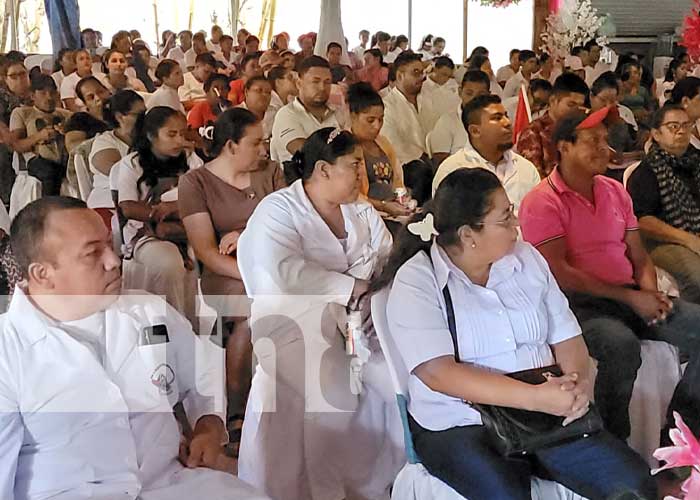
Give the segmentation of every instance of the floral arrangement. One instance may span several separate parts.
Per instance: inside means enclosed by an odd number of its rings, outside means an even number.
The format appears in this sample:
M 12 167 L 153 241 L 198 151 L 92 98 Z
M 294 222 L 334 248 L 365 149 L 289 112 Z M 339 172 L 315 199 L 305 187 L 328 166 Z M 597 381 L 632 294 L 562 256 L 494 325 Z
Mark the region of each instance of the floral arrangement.
M 480 4 L 483 6 L 487 6 L 503 8 L 510 6 L 512 4 L 518 4 L 520 0 L 480 0 Z
M 679 44 L 687 49 L 689 55 L 694 62 L 700 62 L 700 0 L 695 0 L 694 8 L 691 11 L 685 18 L 683 25 L 683 30 Z
M 542 43 L 541 50 L 556 59 L 562 59 L 568 55 L 573 47 L 581 46 L 594 38 L 600 46 L 606 46 L 608 42 L 607 37 L 599 35 L 599 31 L 605 22 L 605 16 L 599 15 L 598 10 L 592 6 L 591 0 L 564 0 L 557 12 L 548 16 L 545 29 L 541 36 Z
M 671 430 L 669 436 L 674 446 L 661 448 L 657 449 L 652 456 L 658 460 L 666 462 L 662 467 L 653 470 L 652 475 L 664 470 L 679 467 L 691 467 L 691 473 L 689 477 L 681 487 L 686 499 L 700 499 L 700 444 L 678 413 L 674 412 L 674 417 L 676 428 Z M 673 497 L 667 496 L 665 500 L 680 500 Z

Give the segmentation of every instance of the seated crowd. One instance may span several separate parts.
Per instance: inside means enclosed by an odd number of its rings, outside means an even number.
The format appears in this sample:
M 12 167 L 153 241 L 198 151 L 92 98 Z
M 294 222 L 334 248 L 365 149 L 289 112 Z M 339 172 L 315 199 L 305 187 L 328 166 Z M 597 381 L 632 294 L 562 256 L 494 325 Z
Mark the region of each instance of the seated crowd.
M 666 444 L 676 411 L 696 434 L 700 429 L 700 173 L 700 85 L 685 54 L 674 59 L 665 78 L 657 83 L 635 55 L 621 55 L 615 67 L 601 60 L 601 48 L 593 40 L 559 61 L 530 50 L 512 50 L 509 64 L 493 72 L 487 48 L 479 47 L 459 66 L 445 52 L 445 39 L 428 35 L 413 52 L 406 37 L 361 31 L 357 48 L 340 39 L 318 48 L 314 32 L 300 36 L 296 54 L 286 33 L 276 35 L 267 51 L 243 28 L 232 38 L 215 25 L 210 32 L 163 32 L 162 45 L 152 52 L 137 32 L 118 31 L 107 50 L 92 30 L 83 30 L 83 49 L 59 51 L 53 72 L 26 66 L 23 53 L 9 52 L 0 60 L 0 290 L 12 297 L 0 322 L 0 498 L 207 498 L 309 500 L 387 498 L 405 462 L 403 424 L 426 471 L 468 499 L 529 499 L 531 477 L 550 479 L 587 498 L 657 498 L 662 493 L 643 458 L 627 444 L 631 434 L 629 406 L 642 357 L 642 339 L 673 344 L 687 364 L 673 395 L 659 440 Z M 498 452 L 478 410 L 486 404 L 549 414 L 569 424 L 588 416 L 594 400 L 604 429 L 514 458 Z M 372 326 L 371 296 L 386 292 L 388 330 L 408 371 L 408 415 L 399 413 L 386 359 Z M 534 386 L 504 375 L 557 364 L 562 373 Z M 672 275 L 681 296 L 671 296 L 656 275 L 659 268 Z M 527 126 L 514 129 L 515 114 L 527 107 Z M 216 320 L 201 321 L 206 308 Z

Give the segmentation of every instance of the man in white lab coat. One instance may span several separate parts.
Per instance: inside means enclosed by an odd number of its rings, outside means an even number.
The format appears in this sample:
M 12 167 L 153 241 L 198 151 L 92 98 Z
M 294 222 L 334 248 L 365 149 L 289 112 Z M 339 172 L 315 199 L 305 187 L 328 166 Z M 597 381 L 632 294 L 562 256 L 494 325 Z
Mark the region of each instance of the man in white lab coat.
M 80 200 L 48 196 L 25 207 L 12 222 L 11 241 L 16 257 L 27 281 L 16 288 L 8 313 L 0 317 L 0 497 L 4 500 L 68 500 L 99 499 L 121 500 L 257 499 L 265 498 L 234 476 L 210 469 L 223 468 L 222 444 L 227 440 L 223 421 L 222 368 L 214 363 L 218 353 L 211 343 L 195 337 L 188 322 L 157 296 L 121 294 L 120 261 L 112 250 L 111 238 L 99 216 Z M 184 441 L 171 408 L 181 401 L 188 419 L 182 427 L 194 429 Z

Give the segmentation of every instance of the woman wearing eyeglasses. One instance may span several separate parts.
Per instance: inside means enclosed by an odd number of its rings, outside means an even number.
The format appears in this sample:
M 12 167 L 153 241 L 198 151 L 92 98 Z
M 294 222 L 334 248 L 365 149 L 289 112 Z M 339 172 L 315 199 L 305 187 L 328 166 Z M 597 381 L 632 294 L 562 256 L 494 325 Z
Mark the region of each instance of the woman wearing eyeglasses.
M 635 214 L 654 264 L 671 273 L 677 279 L 683 299 L 700 304 L 700 176 L 697 169 L 700 164 L 700 151 L 691 145 L 691 131 L 695 124 L 682 105 L 667 105 L 653 115 L 651 123 L 653 141 L 649 152 L 629 178 L 627 186 L 633 201 Z
M 482 168 L 460 169 L 448 175 L 439 186 L 432 201 L 404 229 L 379 279 L 372 286 L 372 291 L 392 286 L 386 308 L 390 333 L 410 374 L 408 420 L 417 454 L 428 471 L 468 499 L 530 500 L 530 477 L 542 473 L 586 498 L 611 498 L 614 493 L 636 491 L 644 498 L 656 498 L 655 486 L 644 461 L 623 443 L 605 431 L 538 450 L 526 457 L 511 459 L 499 454 L 471 402 L 539 412 L 566 418 L 565 425 L 587 414 L 591 389 L 588 352 L 577 322 L 543 257 L 531 245 L 518 241 L 518 221 L 513 212 L 513 206 L 496 175 Z M 563 374 L 539 385 L 528 385 L 503 374 L 549 366 L 557 363 Z M 455 321 L 455 342 L 447 319 L 450 308 L 444 291 L 448 289 Z
M 262 490 L 274 500 L 311 500 L 388 498 L 389 489 L 404 460 L 399 438 L 392 440 L 391 430 L 401 430 L 387 367 L 369 328 L 365 330 L 367 343 L 348 344 L 345 339 L 350 314 L 346 308 L 359 309 L 361 317 L 368 317 L 369 303 L 359 301 L 391 249 L 392 238 L 377 211 L 367 202 L 358 201 L 361 171 L 364 167 L 362 147 L 350 132 L 325 127 L 311 134 L 284 169 L 290 186 L 267 196 L 256 208 L 238 242 L 238 265 L 247 293 L 252 298 L 251 321 L 252 339 L 258 362 L 253 379 L 242 432 L 238 476 Z M 357 352 L 348 354 L 349 345 Z

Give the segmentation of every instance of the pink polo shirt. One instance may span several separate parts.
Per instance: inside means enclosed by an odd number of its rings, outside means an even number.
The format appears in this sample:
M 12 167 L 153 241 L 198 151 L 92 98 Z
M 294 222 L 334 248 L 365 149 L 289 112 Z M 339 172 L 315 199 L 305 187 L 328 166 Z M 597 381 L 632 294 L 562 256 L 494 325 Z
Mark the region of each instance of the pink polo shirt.
M 568 264 L 609 284 L 622 285 L 634 284 L 633 265 L 626 255 L 627 246 L 624 240 L 627 231 L 638 230 L 638 222 L 634 214 L 631 198 L 620 182 L 601 175 L 594 177 L 594 204 L 567 186 L 556 167 L 549 176 L 541 181 L 523 200 L 519 212 L 519 218 L 524 239 L 536 247 L 558 238 L 565 238 Z

